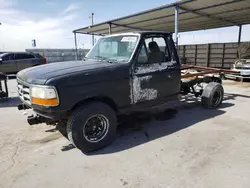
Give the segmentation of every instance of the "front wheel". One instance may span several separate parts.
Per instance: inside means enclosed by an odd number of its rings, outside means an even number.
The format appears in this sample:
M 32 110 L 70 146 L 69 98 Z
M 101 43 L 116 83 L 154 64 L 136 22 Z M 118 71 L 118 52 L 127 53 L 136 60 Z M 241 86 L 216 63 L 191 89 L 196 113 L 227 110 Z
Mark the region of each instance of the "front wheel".
M 204 108 L 215 108 L 221 105 L 221 104 L 223 100 L 224 94 L 224 90 L 221 84 L 214 82 L 212 82 L 208 84 L 203 91 L 201 101 L 202 99 L 202 104 Z
M 104 147 L 110 144 L 114 141 L 116 134 L 117 119 L 114 110 L 107 105 L 103 103 L 98 102 L 94 102 L 84 106 L 80 107 L 74 111 L 68 121 L 67 126 L 67 131 L 69 140 L 79 149 L 85 153 L 99 149 Z

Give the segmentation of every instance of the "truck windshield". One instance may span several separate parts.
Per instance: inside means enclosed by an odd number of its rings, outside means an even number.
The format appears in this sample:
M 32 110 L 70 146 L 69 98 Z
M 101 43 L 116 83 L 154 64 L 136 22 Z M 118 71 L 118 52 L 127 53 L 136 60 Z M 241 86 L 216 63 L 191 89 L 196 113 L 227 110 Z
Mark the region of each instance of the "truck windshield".
M 107 60 L 113 62 L 113 61 L 117 62 L 122 61 L 128 61 L 130 58 L 134 50 L 138 40 L 138 36 L 130 35 L 125 35 L 121 36 L 115 36 L 107 37 L 99 39 L 95 46 L 94 46 L 86 56 L 87 59 L 94 59 Z

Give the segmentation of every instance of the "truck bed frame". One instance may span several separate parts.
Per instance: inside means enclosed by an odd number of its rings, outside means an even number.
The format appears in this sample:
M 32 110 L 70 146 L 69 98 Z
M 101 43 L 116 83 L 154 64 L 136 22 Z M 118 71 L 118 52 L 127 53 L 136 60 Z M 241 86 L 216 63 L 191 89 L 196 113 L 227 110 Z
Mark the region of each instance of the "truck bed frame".
M 216 82 L 221 84 L 222 82 L 221 78 L 222 79 L 226 73 L 233 74 L 235 74 L 235 71 L 230 71 L 232 70 L 214 68 L 206 67 L 191 65 L 183 64 L 181 68 L 181 94 L 186 95 L 189 93 L 194 94 L 195 98 L 201 96 L 204 88 L 205 87 L 201 84 L 203 83 L 207 84 L 211 82 Z M 198 91 L 197 89 L 198 86 Z

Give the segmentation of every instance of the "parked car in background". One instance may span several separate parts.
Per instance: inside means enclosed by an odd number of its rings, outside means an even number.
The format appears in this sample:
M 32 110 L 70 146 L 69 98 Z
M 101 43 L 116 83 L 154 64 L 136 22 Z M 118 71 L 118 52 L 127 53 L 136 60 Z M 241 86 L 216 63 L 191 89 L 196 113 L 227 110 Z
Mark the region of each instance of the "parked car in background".
M 247 57 L 244 57 L 240 59 L 237 60 L 233 66 L 232 70 L 235 71 L 239 72 L 241 76 L 246 77 L 250 77 L 250 56 L 245 56 Z
M 41 65 L 47 63 L 47 60 L 39 54 L 24 52 L 8 52 L 6 53 L 1 53 L 0 56 L 0 72 L 5 73 L 16 73 L 23 69 L 35 66 Z

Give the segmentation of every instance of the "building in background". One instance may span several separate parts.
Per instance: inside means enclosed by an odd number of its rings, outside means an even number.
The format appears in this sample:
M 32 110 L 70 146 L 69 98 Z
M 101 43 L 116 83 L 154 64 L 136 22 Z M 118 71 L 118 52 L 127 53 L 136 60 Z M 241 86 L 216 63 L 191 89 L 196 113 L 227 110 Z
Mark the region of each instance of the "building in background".
M 37 48 L 35 49 L 26 49 L 26 52 L 30 52 L 37 53 L 41 55 L 47 59 L 48 63 L 58 62 L 62 61 L 66 61 L 75 60 L 75 49 L 42 49 Z M 77 53 L 78 60 L 81 60 L 86 55 L 89 50 L 90 49 L 78 49 L 77 51 L 78 55 Z

